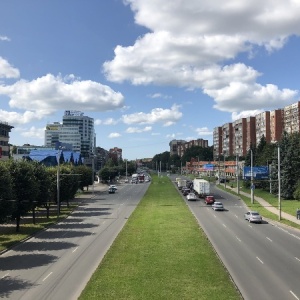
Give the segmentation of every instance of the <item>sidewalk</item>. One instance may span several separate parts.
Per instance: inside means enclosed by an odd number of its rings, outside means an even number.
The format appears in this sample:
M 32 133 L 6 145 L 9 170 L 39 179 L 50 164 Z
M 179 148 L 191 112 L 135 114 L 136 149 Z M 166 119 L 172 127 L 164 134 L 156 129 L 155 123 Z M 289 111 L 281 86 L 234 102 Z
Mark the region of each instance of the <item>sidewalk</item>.
M 259 203 L 266 209 L 275 214 L 279 216 L 279 209 L 275 207 L 270 205 L 267 201 L 260 197 L 258 197 L 254 195 L 254 201 L 255 201 Z M 292 215 L 285 212 L 281 211 L 281 218 L 284 219 L 288 220 L 296 224 L 300 225 L 300 219 L 297 219 L 295 215 Z M 240 190 L 240 194 L 249 198 L 251 198 L 251 194 L 241 191 Z M 232 188 L 228 186 L 226 186 L 226 189 L 229 189 L 237 193 L 237 188 Z M 296 215 L 296 212 L 295 213 Z

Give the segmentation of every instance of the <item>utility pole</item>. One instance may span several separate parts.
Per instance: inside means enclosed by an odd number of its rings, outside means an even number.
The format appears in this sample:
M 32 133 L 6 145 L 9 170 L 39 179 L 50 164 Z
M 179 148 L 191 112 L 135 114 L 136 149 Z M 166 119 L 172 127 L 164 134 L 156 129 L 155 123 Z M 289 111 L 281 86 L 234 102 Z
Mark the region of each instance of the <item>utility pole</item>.
M 225 159 L 225 151 L 224 154 L 224 186 L 226 190 L 226 180 L 227 182 L 226 173 Z
M 278 205 L 279 215 L 278 217 L 280 221 L 281 219 L 281 173 L 280 175 L 281 171 L 280 164 L 281 164 L 280 157 L 280 147 L 278 144 Z
M 238 166 L 239 161 L 238 154 L 236 156 L 236 174 L 237 188 L 237 194 L 241 193 L 239 191 L 239 164 Z
M 251 148 L 250 152 L 251 150 L 251 204 L 255 203 L 254 202 L 254 191 L 253 176 L 253 151 Z

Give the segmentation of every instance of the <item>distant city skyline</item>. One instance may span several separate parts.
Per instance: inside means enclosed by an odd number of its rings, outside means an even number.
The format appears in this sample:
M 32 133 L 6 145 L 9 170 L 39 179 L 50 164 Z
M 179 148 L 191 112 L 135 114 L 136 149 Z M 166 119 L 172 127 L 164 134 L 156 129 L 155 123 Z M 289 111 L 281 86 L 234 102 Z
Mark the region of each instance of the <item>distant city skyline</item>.
M 246 117 L 295 103 L 299 100 L 299 84 L 300 6 L 297 2 L 280 0 L 275 2 L 270 0 L 256 2 L 229 0 L 225 3 L 215 0 L 209 2 L 202 0 L 181 1 L 161 0 L 127 0 L 105 1 L 91 0 L 87 2 L 76 0 L 71 3 L 55 0 L 46 2 L 35 0 L 22 1 L 4 0 L 0 2 L 0 121 L 9 123 L 13 128 L 10 133 L 10 143 L 16 145 L 30 144 L 43 145 L 46 124 L 60 120 L 64 110 L 79 110 L 94 119 L 97 146 L 106 149 L 118 147 L 123 149 L 123 157 L 127 159 L 150 157 L 169 150 L 168 143 L 174 139 L 190 140 L 205 139 L 213 146 L 213 131 L 215 127 Z

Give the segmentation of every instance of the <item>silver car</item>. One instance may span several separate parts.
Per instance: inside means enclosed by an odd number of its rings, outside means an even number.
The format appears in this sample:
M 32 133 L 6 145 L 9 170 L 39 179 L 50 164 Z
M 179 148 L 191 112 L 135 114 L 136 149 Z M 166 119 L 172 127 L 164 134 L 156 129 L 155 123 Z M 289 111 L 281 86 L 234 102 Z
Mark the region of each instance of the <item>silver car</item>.
M 224 209 L 224 207 L 222 203 L 217 201 L 212 204 L 212 209 L 216 211 L 223 211 Z
M 251 222 L 256 223 L 262 223 L 262 218 L 260 214 L 256 211 L 248 211 L 244 216 L 245 220 L 249 221 L 251 224 Z

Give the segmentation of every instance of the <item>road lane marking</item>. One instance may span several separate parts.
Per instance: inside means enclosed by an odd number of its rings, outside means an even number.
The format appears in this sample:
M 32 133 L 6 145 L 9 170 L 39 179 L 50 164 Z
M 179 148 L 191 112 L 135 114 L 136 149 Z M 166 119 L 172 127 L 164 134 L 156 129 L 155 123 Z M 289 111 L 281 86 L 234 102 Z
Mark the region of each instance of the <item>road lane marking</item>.
M 240 242 L 242 241 L 236 236 L 236 239 Z
M 71 252 L 73 253 L 79 248 L 77 247 Z
M 262 260 L 258 257 L 256 257 L 258 261 L 259 260 L 262 264 L 264 264 Z
M 251 228 L 252 228 L 252 225 L 250 224 L 247 225 Z
M 8 276 L 9 274 L 10 273 L 6 273 L 5 275 L 0 278 L 2 279 Z
M 268 237 L 265 238 L 272 242 L 272 241 L 273 240 Z
M 295 295 L 297 294 L 293 293 L 294 292 L 290 290 L 290 292 L 295 298 L 295 299 L 299 300 L 299 298 Z
M 44 281 L 54 272 L 50 272 L 43 280 Z
M 226 228 L 226 225 L 225 224 L 221 224 L 224 225 L 222 226 Z
M 300 259 L 297 257 L 294 258 L 300 262 Z

